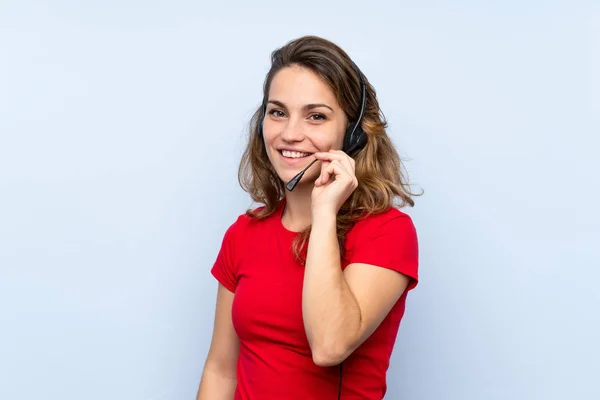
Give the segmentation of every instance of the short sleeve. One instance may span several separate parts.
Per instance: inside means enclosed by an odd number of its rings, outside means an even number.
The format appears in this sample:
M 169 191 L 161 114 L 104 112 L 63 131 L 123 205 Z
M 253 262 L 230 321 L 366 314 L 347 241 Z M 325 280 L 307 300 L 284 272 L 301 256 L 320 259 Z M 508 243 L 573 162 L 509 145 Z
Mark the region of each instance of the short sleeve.
M 231 292 L 235 292 L 237 285 L 237 281 L 234 249 L 235 247 L 237 226 L 239 223 L 239 219 L 227 229 L 222 240 L 221 247 L 211 270 L 211 274 L 226 288 Z
M 418 241 L 416 229 L 411 218 L 408 214 L 401 213 L 391 216 L 377 216 L 368 221 L 361 221 L 356 225 L 357 232 L 354 232 L 352 244 L 348 251 L 347 264 L 358 263 L 364 263 L 394 270 L 411 278 L 407 291 L 417 286 L 418 280 Z

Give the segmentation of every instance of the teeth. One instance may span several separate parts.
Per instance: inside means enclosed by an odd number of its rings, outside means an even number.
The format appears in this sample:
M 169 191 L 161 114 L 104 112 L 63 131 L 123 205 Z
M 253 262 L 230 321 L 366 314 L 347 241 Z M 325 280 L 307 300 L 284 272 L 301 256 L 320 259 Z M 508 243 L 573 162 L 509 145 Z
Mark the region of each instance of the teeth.
M 294 151 L 282 150 L 282 153 L 284 157 L 295 158 L 301 158 L 310 155 L 310 153 L 303 153 Z

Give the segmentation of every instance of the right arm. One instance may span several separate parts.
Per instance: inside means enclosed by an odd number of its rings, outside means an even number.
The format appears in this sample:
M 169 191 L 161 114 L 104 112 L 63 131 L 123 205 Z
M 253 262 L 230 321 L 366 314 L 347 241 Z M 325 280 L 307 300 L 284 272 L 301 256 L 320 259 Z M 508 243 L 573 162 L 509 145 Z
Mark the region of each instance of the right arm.
M 227 289 L 221 284 L 219 284 L 216 305 L 213 333 L 209 351 L 204 367 L 197 398 L 197 400 L 233 400 L 237 384 L 236 369 L 239 352 L 239 340 L 233 326 L 232 321 L 231 313 L 234 294 Z

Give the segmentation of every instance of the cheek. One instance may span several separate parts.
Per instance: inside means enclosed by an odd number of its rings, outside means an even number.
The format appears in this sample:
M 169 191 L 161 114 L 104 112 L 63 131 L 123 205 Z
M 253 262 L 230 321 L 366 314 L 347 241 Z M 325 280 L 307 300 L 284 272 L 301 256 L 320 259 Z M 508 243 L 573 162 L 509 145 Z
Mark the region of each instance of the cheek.
M 270 154 L 272 149 L 274 146 L 274 137 L 266 135 L 264 135 L 262 139 L 264 145 L 267 150 L 267 153 Z
M 334 149 L 342 149 L 347 126 L 345 119 L 340 121 L 339 121 L 332 139 L 332 143 L 334 147 L 331 148 Z
M 345 131 L 344 129 L 338 137 L 337 143 L 337 147 L 338 149 L 342 149 L 344 141 Z
M 272 163 L 274 155 L 273 152 L 274 144 L 275 140 L 275 136 L 271 134 L 271 135 L 267 132 L 263 131 L 263 136 L 259 139 L 262 141 L 262 145 L 265 146 L 267 156 Z
M 264 143 L 268 145 L 272 144 L 275 140 L 277 135 L 276 134 L 276 128 L 272 123 L 272 121 L 266 120 L 263 123 L 263 127 L 262 132 L 263 134 L 262 139 Z
M 342 149 L 344 140 L 345 130 L 341 130 L 341 127 L 337 127 L 326 134 L 322 134 L 314 135 L 312 140 L 316 147 L 323 151 L 336 150 Z

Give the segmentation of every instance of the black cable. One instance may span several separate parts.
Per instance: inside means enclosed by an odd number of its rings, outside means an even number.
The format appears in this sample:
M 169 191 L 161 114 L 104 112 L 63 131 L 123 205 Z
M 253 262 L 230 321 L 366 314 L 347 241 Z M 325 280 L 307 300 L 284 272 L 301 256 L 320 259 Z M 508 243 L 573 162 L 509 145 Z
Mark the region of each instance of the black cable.
M 339 382 L 338 393 L 338 400 L 342 399 L 341 398 L 342 384 L 343 371 L 342 367 L 342 363 L 341 362 L 339 366 L 340 372 Z

